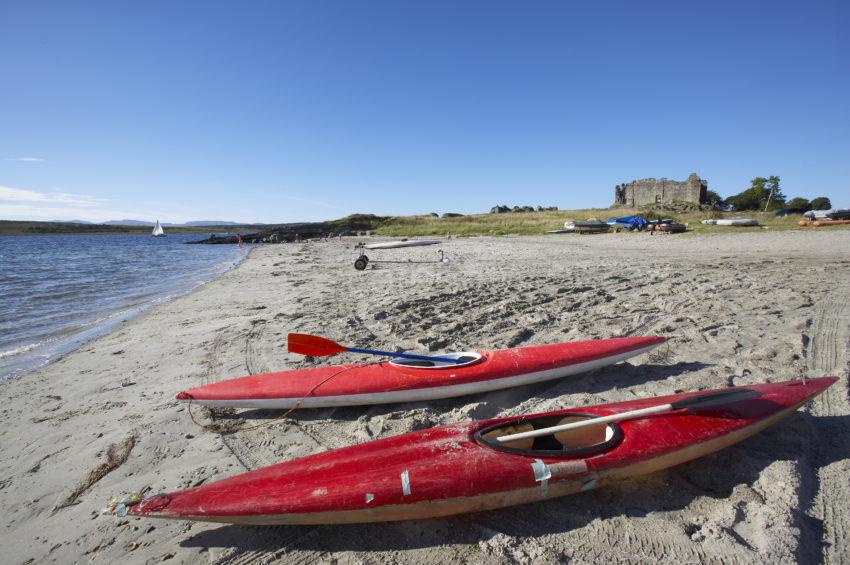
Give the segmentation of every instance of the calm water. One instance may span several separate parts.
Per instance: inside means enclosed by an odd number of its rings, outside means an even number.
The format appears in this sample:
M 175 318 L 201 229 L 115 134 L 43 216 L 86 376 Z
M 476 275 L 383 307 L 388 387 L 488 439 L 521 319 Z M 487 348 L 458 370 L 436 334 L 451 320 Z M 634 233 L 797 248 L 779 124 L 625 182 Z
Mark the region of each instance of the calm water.
M 229 245 L 185 245 L 186 241 L 203 238 L 205 233 L 154 238 L 148 235 L 0 237 L 0 380 L 20 375 L 53 360 L 87 340 L 102 334 L 118 323 L 153 305 L 183 294 L 237 264 L 247 253 L 248 248 Z

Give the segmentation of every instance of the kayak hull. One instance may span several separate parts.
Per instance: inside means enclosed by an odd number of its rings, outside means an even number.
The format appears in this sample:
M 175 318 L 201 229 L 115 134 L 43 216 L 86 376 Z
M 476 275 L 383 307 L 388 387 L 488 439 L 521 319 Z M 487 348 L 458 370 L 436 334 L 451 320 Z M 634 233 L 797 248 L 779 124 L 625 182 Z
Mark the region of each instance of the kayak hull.
M 603 451 L 586 456 L 517 453 L 483 444 L 477 433 L 491 427 L 575 414 L 569 411 L 465 423 L 429 429 L 308 456 L 197 487 L 147 498 L 129 510 L 133 515 L 161 518 L 248 524 L 334 524 L 391 521 L 430 518 L 493 509 L 539 501 L 593 489 L 624 478 L 658 471 L 714 452 L 744 440 L 790 414 L 838 380 L 835 376 L 747 387 L 761 392 L 763 396 L 696 411 L 677 411 L 621 422 L 622 439 Z M 582 415 L 603 416 L 680 400 L 700 392 L 581 408 Z
M 597 369 L 648 352 L 664 342 L 665 337 L 644 337 L 607 339 L 481 352 L 482 360 L 464 367 L 420 368 L 402 367 L 386 362 L 364 365 L 334 366 L 256 375 L 227 380 L 198 387 L 178 394 L 176 398 L 203 405 L 242 408 L 265 409 L 312 408 L 369 405 L 433 400 L 475 394 L 543 382 Z

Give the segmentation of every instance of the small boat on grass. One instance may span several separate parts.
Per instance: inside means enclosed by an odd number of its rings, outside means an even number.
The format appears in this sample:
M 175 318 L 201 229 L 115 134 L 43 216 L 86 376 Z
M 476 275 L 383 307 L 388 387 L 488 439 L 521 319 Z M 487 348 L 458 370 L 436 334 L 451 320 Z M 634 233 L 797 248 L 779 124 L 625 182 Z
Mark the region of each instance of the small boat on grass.
M 683 224 L 672 222 L 665 223 L 658 223 L 655 227 L 656 230 L 669 233 L 682 233 L 686 231 L 687 227 Z
M 611 231 L 611 226 L 598 220 L 589 220 L 585 222 L 567 222 L 563 224 L 566 229 L 574 229 L 578 233 L 582 234 L 587 233 L 605 233 Z
M 727 218 L 702 220 L 701 223 L 705 225 L 732 226 L 742 227 L 755 226 L 759 225 L 757 219 L 737 217 L 735 218 Z
M 439 240 L 415 240 L 404 239 L 400 240 L 369 244 L 363 246 L 367 249 L 371 249 L 375 250 L 380 249 L 389 249 L 435 245 L 442 242 Z
M 439 517 L 493 509 L 540 501 L 593 489 L 627 478 L 657 471 L 701 457 L 743 441 L 789 415 L 837 381 L 837 377 L 817 378 L 632 400 L 533 415 L 476 421 L 432 428 L 315 454 L 196 487 L 152 496 L 130 507 L 129 514 L 141 517 L 248 524 L 335 524 L 392 521 Z
M 716 225 L 721 226 L 734 226 L 738 227 L 759 226 L 758 220 L 750 218 L 736 217 L 737 218 L 719 219 L 717 220 Z
M 831 209 L 827 210 L 811 210 L 804 213 L 803 216 L 810 220 L 839 220 L 850 219 L 850 209 Z
M 829 220 L 850 220 L 850 209 L 834 209 L 827 212 L 827 216 Z
M 663 336 L 617 338 L 561 343 L 509 349 L 447 353 L 434 360 L 397 358 L 385 362 L 318 367 L 234 378 L 201 386 L 177 394 L 177 399 L 205 405 L 263 409 L 300 407 L 309 408 L 381 404 L 439 399 L 486 392 L 556 379 L 600 368 L 649 351 L 666 341 Z

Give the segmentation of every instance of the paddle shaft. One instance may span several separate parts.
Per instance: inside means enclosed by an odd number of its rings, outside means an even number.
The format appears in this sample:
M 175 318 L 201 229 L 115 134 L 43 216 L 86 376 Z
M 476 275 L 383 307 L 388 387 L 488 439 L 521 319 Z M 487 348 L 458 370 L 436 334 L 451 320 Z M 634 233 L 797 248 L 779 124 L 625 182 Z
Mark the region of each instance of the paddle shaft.
M 416 360 L 437 361 L 441 361 L 456 364 L 461 364 L 467 362 L 463 360 L 445 357 L 433 356 L 427 356 L 395 352 L 347 347 L 348 352 L 397 357 Z
M 571 430 L 594 426 L 620 420 L 663 412 L 673 409 L 672 404 L 665 404 L 621 413 L 608 416 L 601 417 L 545 428 L 503 436 L 496 438 L 500 443 L 504 443 L 518 440 L 543 436 L 558 432 Z

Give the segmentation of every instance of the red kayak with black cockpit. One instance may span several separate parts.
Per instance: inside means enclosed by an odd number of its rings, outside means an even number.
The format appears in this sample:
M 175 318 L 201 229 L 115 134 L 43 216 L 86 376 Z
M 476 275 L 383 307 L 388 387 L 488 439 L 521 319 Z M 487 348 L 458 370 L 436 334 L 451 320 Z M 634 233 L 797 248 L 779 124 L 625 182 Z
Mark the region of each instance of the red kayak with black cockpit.
M 319 367 L 240 377 L 204 385 L 177 394 L 176 398 L 204 405 L 262 409 L 335 407 L 432 400 L 486 392 L 556 379 L 600 368 L 647 352 L 665 342 L 665 337 L 649 336 L 604 339 L 562 343 L 498 350 L 446 353 L 427 359 L 398 358 L 383 362 Z
M 160 518 L 250 524 L 332 524 L 389 521 L 438 517 L 535 502 L 595 488 L 623 478 L 653 472 L 704 456 L 746 439 L 782 419 L 828 388 L 837 377 L 808 379 L 639 399 L 526 416 L 475 421 L 423 430 L 320 453 L 192 488 L 148 497 L 129 509 L 131 515 Z M 537 437 L 507 440 L 507 436 L 519 436 L 541 434 Z M 585 427 L 548 433 L 578 424 Z M 606 418 L 604 423 L 590 422 L 595 418 Z

